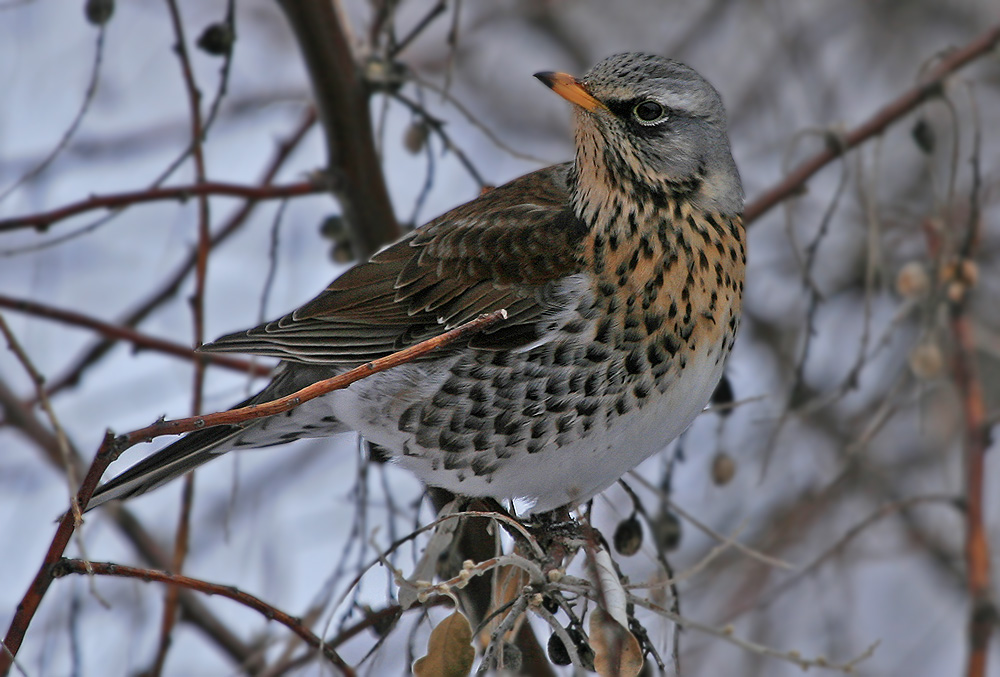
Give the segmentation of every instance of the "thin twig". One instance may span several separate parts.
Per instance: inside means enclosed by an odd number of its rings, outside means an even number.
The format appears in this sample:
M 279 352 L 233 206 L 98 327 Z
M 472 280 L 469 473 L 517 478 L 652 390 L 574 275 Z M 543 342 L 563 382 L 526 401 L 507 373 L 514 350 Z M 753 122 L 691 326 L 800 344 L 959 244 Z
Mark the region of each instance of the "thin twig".
M 266 376 L 270 374 L 270 367 L 230 355 L 211 353 L 195 353 L 189 346 L 148 335 L 130 328 L 109 323 L 78 312 L 57 308 L 29 300 L 15 298 L 0 294 L 0 307 L 9 309 L 29 315 L 49 319 L 69 325 L 91 329 L 112 341 L 125 341 L 132 344 L 138 350 L 150 350 L 182 358 L 187 360 L 204 359 L 207 363 L 258 376 Z
M 187 95 L 190 119 L 190 148 L 195 172 L 195 185 L 203 184 L 207 179 L 204 149 L 205 131 L 201 110 L 201 92 L 196 82 L 188 51 L 184 28 L 177 0 L 166 0 L 175 37 L 174 49 L 179 61 Z M 198 210 L 196 263 L 195 268 L 195 290 L 190 300 L 194 348 L 204 344 L 205 313 L 204 308 L 208 262 L 211 244 L 209 201 L 207 195 L 202 194 L 197 197 Z M 177 620 L 178 588 L 172 587 L 167 590 L 163 611 L 158 649 L 151 672 L 152 677 L 161 675 L 172 640 L 172 633 Z M 187 554 L 190 516 L 193 497 L 193 472 L 185 477 L 184 488 L 172 562 L 172 570 L 179 574 Z M 201 414 L 205 375 L 205 360 L 195 358 L 192 391 L 192 415 Z
M 949 75 L 995 49 L 1000 42 L 1000 23 L 961 48 L 955 50 L 947 56 L 917 85 L 908 90 L 881 109 L 867 121 L 844 135 L 842 144 L 836 147 L 828 146 L 800 164 L 783 179 L 745 207 L 744 222 L 748 226 L 782 201 L 799 193 L 807 181 L 821 169 L 845 152 L 883 132 L 893 123 L 913 110 L 923 102 L 939 93 Z
M 142 203 L 172 200 L 185 201 L 191 198 L 200 198 L 206 196 L 218 196 L 240 198 L 254 201 L 277 200 L 325 192 L 330 189 L 328 182 L 316 180 L 320 175 L 313 175 L 315 179 L 277 186 L 266 183 L 259 185 L 247 185 L 212 181 L 162 188 L 152 188 L 101 196 L 94 196 L 54 210 L 0 220 L 0 232 L 28 228 L 34 228 L 43 231 L 55 223 L 86 212 L 103 209 L 116 209 Z
M 63 558 L 56 562 L 52 568 L 52 576 L 57 579 L 70 574 L 88 574 L 87 566 L 92 567 L 92 574 L 120 577 L 163 583 L 173 587 L 182 587 L 209 595 L 224 597 L 256 611 L 269 620 L 273 620 L 285 626 L 312 647 L 318 650 L 349 677 L 355 674 L 353 670 L 336 651 L 331 643 L 324 642 L 297 619 L 253 595 L 241 591 L 230 585 L 220 585 L 178 574 L 101 562 L 84 562 L 80 560 Z
M 74 118 L 55 147 L 39 164 L 24 174 L 19 179 L 0 194 L 0 202 L 5 199 L 21 186 L 33 180 L 45 171 L 58 157 L 67 146 L 77 132 L 95 97 L 99 83 L 99 79 L 105 44 L 106 30 L 106 23 L 101 23 L 98 28 L 94 59 L 91 69 L 90 79 L 80 106 Z

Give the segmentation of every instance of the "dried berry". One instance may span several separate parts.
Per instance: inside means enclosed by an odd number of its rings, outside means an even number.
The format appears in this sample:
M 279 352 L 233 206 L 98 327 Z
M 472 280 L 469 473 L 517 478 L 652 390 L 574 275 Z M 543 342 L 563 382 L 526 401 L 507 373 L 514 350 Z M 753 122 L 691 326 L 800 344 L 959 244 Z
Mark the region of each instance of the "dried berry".
M 909 364 L 914 375 L 923 380 L 929 380 L 940 376 L 944 367 L 944 359 L 938 344 L 926 342 L 915 347 L 909 354 Z
M 727 453 L 719 451 L 713 459 L 711 473 L 714 484 L 718 486 L 723 486 L 729 483 L 736 473 L 736 465 L 734 460 Z
M 911 261 L 900 268 L 896 278 L 896 292 L 905 299 L 919 299 L 925 297 L 930 289 L 930 277 L 923 263 L 919 261 Z
M 554 665 L 565 666 L 571 663 L 570 655 L 563 641 L 558 634 L 554 633 L 550 636 L 547 645 L 547 652 L 549 659 Z
M 618 553 L 626 557 L 631 556 L 637 553 L 641 546 L 643 538 L 643 532 L 641 524 L 636 517 L 633 515 L 618 524 L 613 537 L 613 541 L 615 549 Z
M 415 155 L 423 150 L 427 141 L 429 134 L 429 127 L 423 120 L 414 120 L 407 128 L 404 135 L 404 146 L 408 152 Z
M 594 653 L 587 641 L 586 635 L 576 627 L 569 627 L 566 631 L 574 645 L 583 668 L 592 671 L 594 670 Z M 563 666 L 572 663 L 568 650 L 557 633 L 553 633 L 550 637 L 547 644 L 547 652 L 550 660 L 553 664 Z
M 115 5 L 114 0 L 87 0 L 85 7 L 85 14 L 87 21 L 93 25 L 98 26 L 106 24 L 110 19 L 114 13 Z
M 198 39 L 196 44 L 200 49 L 209 54 L 216 56 L 225 56 L 231 53 L 233 45 L 235 41 L 235 34 L 231 24 L 226 22 L 213 23 L 206 27 Z
M 504 642 L 498 659 L 499 667 L 504 674 L 511 674 L 516 675 L 521 673 L 523 661 L 523 656 L 521 651 L 515 644 L 508 642 Z
M 927 155 L 933 153 L 936 143 L 936 135 L 933 128 L 924 117 L 920 117 L 917 121 L 911 131 L 912 138 L 920 150 Z
M 652 521 L 651 526 L 657 542 L 663 550 L 668 551 L 676 549 L 680 542 L 682 534 L 682 525 L 677 515 L 670 511 L 664 510 Z
M 723 374 L 711 398 L 712 407 L 721 407 L 719 414 L 724 416 L 730 413 L 731 409 L 728 405 L 732 404 L 734 400 L 734 395 L 731 383 L 727 375 Z

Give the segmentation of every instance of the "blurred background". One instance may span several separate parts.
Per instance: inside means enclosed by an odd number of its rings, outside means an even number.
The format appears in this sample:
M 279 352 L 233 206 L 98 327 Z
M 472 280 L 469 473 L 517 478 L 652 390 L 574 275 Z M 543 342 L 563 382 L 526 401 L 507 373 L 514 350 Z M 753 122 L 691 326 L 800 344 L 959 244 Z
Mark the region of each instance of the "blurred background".
M 963 399 L 954 374 L 955 355 L 972 355 L 989 426 L 1000 416 L 1000 67 L 995 50 L 948 79 L 940 94 L 893 122 L 885 132 L 823 168 L 800 193 L 750 223 L 744 324 L 728 369 L 734 402 L 703 415 L 678 444 L 644 464 L 630 483 L 659 529 L 654 536 L 647 523 L 638 555 L 617 558 L 634 583 L 662 581 L 656 539 L 676 572 L 692 571 L 678 584 L 683 616 L 760 644 L 842 664 L 878 645 L 856 671 L 865 676 L 965 674 L 969 604 L 964 556 Z M 580 73 L 615 51 L 649 51 L 687 62 L 718 87 L 728 107 L 732 145 L 751 204 L 795 165 L 837 141 L 913 85 L 951 49 L 967 44 L 999 20 L 994 0 L 912 1 L 819 0 L 677 1 L 521 0 L 464 2 L 341 0 L 357 60 L 379 91 L 370 98 L 373 126 L 394 211 L 401 224 L 419 224 L 497 184 L 572 155 L 568 106 L 530 76 L 541 69 Z M 51 211 L 88 198 L 194 183 L 189 104 L 168 3 L 148 0 L 119 3 L 105 23 L 107 0 L 73 5 L 39 1 L 0 3 L 0 220 Z M 55 416 L 87 466 L 104 435 L 192 414 L 192 361 L 119 341 L 97 356 L 98 331 L 10 308 L 27 300 L 191 346 L 198 203 L 190 198 L 92 210 L 43 228 L 0 228 L 0 314 L 50 388 Z M 414 478 L 392 467 L 363 464 L 357 439 L 348 436 L 226 456 L 197 472 L 186 574 L 249 591 L 328 635 L 390 602 L 391 578 L 377 566 L 352 593 L 350 579 L 386 544 L 434 516 Z M 310 86 L 296 39 L 272 0 L 176 2 L 208 127 L 204 147 L 206 177 L 214 181 L 258 187 L 271 166 L 277 186 L 301 183 L 327 163 L 323 130 L 310 118 Z M 286 199 L 210 198 L 210 230 L 225 234 L 211 252 L 205 290 L 205 340 L 284 314 L 320 291 L 351 260 L 335 199 L 318 192 Z M 17 659 L 27 675 L 139 674 L 151 668 L 157 654 L 165 589 L 138 581 L 75 576 L 55 581 Z M 0 352 L 0 626 L 6 627 L 43 556 L 72 489 L 53 449 L 51 426 L 24 365 L 9 350 Z M 181 618 L 162 674 L 334 674 L 324 661 L 284 661 L 307 653 L 281 627 L 225 599 L 197 598 L 228 632 L 232 644 Z M 151 566 L 150 549 L 172 550 L 183 485 L 176 483 L 126 505 L 89 514 L 71 552 L 99 561 Z M 338 649 L 347 661 L 367 675 L 403 674 L 425 646 L 435 613 L 409 615 L 381 642 L 367 630 Z M 800 667 L 691 629 L 679 641 L 684 675 L 796 675 Z M 208 367 L 202 410 L 223 410 L 263 383 L 238 370 Z M 594 501 L 593 522 L 608 536 L 633 510 L 628 494 L 616 486 Z M 1000 544 L 1000 468 L 994 452 L 982 472 L 988 540 Z M 777 568 L 732 547 L 699 566 L 719 541 L 685 516 L 786 564 Z M 652 640 L 669 658 L 674 626 L 653 615 L 643 617 Z M 964 295 L 971 344 L 957 343 L 948 304 Z M 111 467 L 119 472 L 152 448 L 140 444 Z M 409 546 L 397 553 L 397 566 L 410 569 L 417 551 Z M 989 674 L 1000 674 L 1000 647 L 992 642 Z M 236 27 L 230 60 L 225 54 L 229 27 Z

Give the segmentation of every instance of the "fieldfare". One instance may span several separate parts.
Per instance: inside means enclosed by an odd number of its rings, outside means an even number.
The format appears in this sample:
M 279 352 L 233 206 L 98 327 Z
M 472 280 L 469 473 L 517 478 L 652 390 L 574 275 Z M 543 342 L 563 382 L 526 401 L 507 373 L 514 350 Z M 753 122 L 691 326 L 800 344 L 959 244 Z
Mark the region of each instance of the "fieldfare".
M 574 105 L 575 160 L 531 173 L 492 190 L 417 229 L 340 276 L 315 299 L 278 320 L 220 338 L 201 350 L 272 356 L 282 360 L 270 385 L 243 404 L 265 402 L 435 335 L 491 310 L 507 309 L 508 319 L 471 339 L 308 402 L 291 411 L 238 426 L 220 426 L 190 433 L 99 488 L 89 506 L 144 493 L 231 449 L 267 446 L 354 429 L 425 483 L 465 496 L 528 499 L 536 513 L 588 500 L 683 432 L 704 408 L 720 378 L 739 325 L 745 262 L 742 185 L 730 150 L 723 104 L 715 88 L 688 66 L 661 57 L 630 53 L 606 58 L 580 79 L 561 73 L 538 73 L 535 77 Z

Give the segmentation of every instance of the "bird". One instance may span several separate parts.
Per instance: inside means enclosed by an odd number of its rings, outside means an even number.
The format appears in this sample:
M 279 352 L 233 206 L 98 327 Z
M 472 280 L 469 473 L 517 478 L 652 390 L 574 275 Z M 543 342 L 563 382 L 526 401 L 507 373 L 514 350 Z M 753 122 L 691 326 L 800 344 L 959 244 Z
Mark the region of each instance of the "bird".
M 572 161 L 537 170 L 493 189 L 414 230 L 343 273 L 313 300 L 275 321 L 227 335 L 200 348 L 207 352 L 235 352 L 281 359 L 271 383 L 239 406 L 266 402 L 441 333 L 485 313 L 505 308 L 508 318 L 482 333 L 274 416 L 191 432 L 98 488 L 87 508 L 147 492 L 226 452 L 354 431 L 428 486 L 443 488 L 461 496 L 524 501 L 525 513 L 542 513 L 585 503 L 680 435 L 706 406 L 721 376 L 739 328 L 745 266 L 744 193 L 728 137 L 726 112 L 717 89 L 691 67 L 660 56 L 631 52 L 607 57 L 579 78 L 560 72 L 538 72 L 535 77 L 571 104 L 575 154 Z

